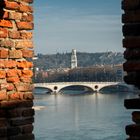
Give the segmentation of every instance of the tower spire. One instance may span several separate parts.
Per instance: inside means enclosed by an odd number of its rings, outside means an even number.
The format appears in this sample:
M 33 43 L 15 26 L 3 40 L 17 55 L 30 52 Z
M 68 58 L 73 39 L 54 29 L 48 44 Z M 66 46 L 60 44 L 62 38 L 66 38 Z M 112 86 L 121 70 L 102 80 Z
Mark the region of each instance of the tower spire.
M 72 49 L 71 60 L 71 69 L 76 68 L 77 68 L 77 60 L 76 49 Z

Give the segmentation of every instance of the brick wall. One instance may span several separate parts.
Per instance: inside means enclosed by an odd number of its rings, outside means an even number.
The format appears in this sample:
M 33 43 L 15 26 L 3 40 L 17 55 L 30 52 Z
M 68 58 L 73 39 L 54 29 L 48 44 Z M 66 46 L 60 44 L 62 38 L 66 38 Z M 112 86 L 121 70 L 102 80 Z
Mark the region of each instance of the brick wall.
M 124 56 L 126 60 L 126 61 L 124 64 L 124 71 L 128 72 L 127 73 L 127 74 L 124 78 L 125 82 L 129 84 L 133 84 L 134 85 L 140 89 L 140 0 L 123 0 L 122 3 L 122 9 L 124 10 L 124 14 L 122 16 L 122 22 L 124 23 L 123 28 L 123 33 L 124 37 L 123 42 L 123 47 L 126 48 L 125 53 L 124 51 Z M 133 109 L 137 110 L 132 113 L 132 117 L 133 123 L 134 124 L 126 126 L 126 134 L 130 136 L 129 137 L 127 140 L 139 140 L 140 138 L 140 111 L 138 111 L 140 108 L 140 99 L 139 97 L 135 99 L 133 99 L 125 100 L 124 104 L 127 109 Z
M 0 140 L 11 140 L 34 139 L 33 133 L 32 135 L 34 118 L 33 119 L 34 114 L 34 110 L 32 109 L 33 103 L 33 99 L 32 88 L 33 90 L 32 82 L 32 78 L 33 74 L 32 70 L 31 70 L 33 66 L 32 62 L 27 61 L 33 57 L 33 49 L 32 34 L 31 30 L 33 29 L 33 11 L 32 4 L 33 0 L 1 0 L 0 3 Z

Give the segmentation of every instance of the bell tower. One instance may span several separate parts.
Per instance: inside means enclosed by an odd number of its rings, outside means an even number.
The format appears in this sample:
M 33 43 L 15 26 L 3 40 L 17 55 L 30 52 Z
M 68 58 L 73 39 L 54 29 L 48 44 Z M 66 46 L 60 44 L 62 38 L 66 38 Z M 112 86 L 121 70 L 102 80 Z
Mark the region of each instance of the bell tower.
M 71 69 L 76 68 L 77 68 L 77 60 L 76 49 L 72 49 L 71 60 Z

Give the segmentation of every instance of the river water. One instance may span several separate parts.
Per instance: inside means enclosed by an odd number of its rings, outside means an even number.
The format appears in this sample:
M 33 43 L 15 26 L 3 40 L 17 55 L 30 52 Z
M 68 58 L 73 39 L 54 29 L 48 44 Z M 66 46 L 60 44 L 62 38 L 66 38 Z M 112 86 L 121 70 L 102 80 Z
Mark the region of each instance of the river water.
M 124 140 L 128 137 L 125 134 L 125 126 L 132 123 L 131 118 L 131 111 L 125 109 L 123 105 L 124 99 L 129 98 L 136 97 L 138 96 L 131 93 L 118 93 L 110 94 L 94 93 L 89 95 L 70 95 L 72 96 L 64 95 L 53 95 L 39 94 L 35 95 L 35 99 L 34 103 L 36 111 L 35 117 L 34 132 L 36 140 Z M 44 91 L 39 91 L 42 92 Z

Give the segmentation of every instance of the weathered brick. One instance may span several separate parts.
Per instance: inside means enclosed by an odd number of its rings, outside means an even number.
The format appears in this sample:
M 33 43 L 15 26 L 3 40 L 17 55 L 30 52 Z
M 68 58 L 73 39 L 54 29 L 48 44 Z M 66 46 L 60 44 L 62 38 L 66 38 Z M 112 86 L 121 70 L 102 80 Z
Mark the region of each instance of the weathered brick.
M 12 93 L 14 94 L 9 94 L 8 96 L 10 101 L 11 100 L 19 100 L 20 98 L 20 94 L 18 93 Z
M 4 19 L 1 20 L 0 18 L 0 27 L 5 27 L 12 28 L 13 26 L 12 22 L 8 20 L 2 20 Z
M 18 58 L 22 58 L 22 52 L 19 50 L 10 50 L 9 53 L 9 58 L 13 58 L 14 59 Z
M 17 83 L 21 82 L 20 81 L 19 77 L 8 77 L 7 80 L 7 82 Z
M 2 19 L 8 19 L 9 17 L 9 12 L 5 11 L 4 10 L 2 17 Z
M 33 20 L 33 15 L 31 14 L 23 13 L 22 18 L 21 20 L 24 21 L 32 22 Z
M 32 91 L 33 87 L 31 84 L 25 83 L 19 83 L 15 84 L 15 85 L 18 92 L 22 92 L 23 90 L 23 92 L 28 91 Z
M 0 58 L 8 58 L 9 54 L 7 49 L 0 49 Z
M 33 42 L 31 41 L 18 41 L 15 43 L 15 47 L 18 48 L 33 48 Z
M 5 100 L 7 100 L 7 96 L 6 92 L 4 92 L 0 91 L 0 101 Z
M 5 68 L 5 61 L 4 60 L 0 60 L 0 68 Z
M 22 13 L 16 12 L 9 12 L 9 19 L 16 20 L 21 20 L 22 16 Z
M 32 79 L 29 77 L 20 77 L 21 82 L 28 83 L 32 83 Z
M 17 70 L 15 69 L 11 69 L 7 70 L 6 74 L 7 72 L 7 77 L 16 77 L 17 75 Z
M 20 12 L 24 12 L 28 13 L 28 12 L 32 13 L 33 11 L 33 10 L 32 6 L 21 4 L 20 5 L 19 10 Z
M 33 51 L 31 50 L 22 50 L 22 56 L 26 58 L 32 58 L 34 55 Z
M 22 31 L 20 33 L 21 39 L 32 39 L 32 36 L 33 38 L 32 32 L 28 32 Z
M 29 22 L 16 22 L 18 30 L 33 30 L 34 26 L 33 23 Z
M 16 31 L 9 31 L 9 38 L 14 39 L 20 39 L 20 32 Z
M 9 91 L 10 90 L 14 90 L 14 85 L 11 83 L 3 83 L 2 85 L 1 83 L 1 87 L 0 85 L 1 89 L 5 89 Z
M 6 38 L 8 36 L 8 32 L 7 29 L 3 28 L 0 28 L 0 38 Z
M 11 10 L 15 10 L 19 9 L 19 4 L 17 2 L 13 2 L 7 1 L 5 0 L 5 8 Z
M 0 77 L 1 79 L 6 78 L 6 74 L 5 70 L 0 70 Z
M 33 3 L 33 0 L 21 0 L 28 3 Z
M 27 100 L 33 100 L 34 98 L 33 94 L 31 93 L 26 93 L 28 94 L 24 94 L 24 99 Z
M 33 63 L 32 62 L 24 61 L 18 61 L 17 63 L 17 67 L 20 68 L 32 68 L 33 67 Z
M 15 68 L 17 66 L 17 62 L 14 60 L 5 60 L 4 63 L 5 68 Z
M 32 70 L 22 70 L 22 77 L 32 77 L 33 75 L 33 74 Z
M 0 41 L 0 46 L 3 47 L 8 47 L 13 48 L 15 46 L 14 41 L 10 40 L 3 40 L 5 41 Z

